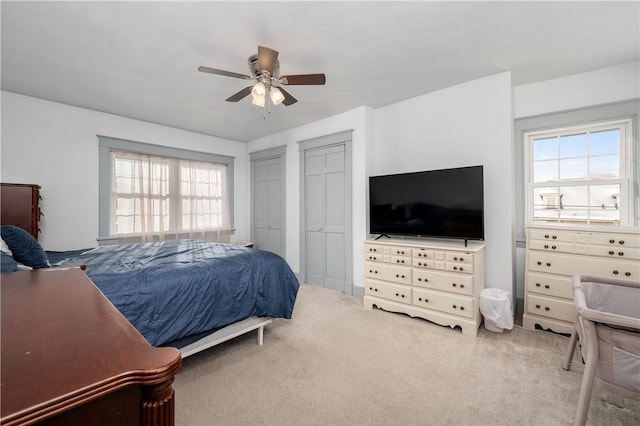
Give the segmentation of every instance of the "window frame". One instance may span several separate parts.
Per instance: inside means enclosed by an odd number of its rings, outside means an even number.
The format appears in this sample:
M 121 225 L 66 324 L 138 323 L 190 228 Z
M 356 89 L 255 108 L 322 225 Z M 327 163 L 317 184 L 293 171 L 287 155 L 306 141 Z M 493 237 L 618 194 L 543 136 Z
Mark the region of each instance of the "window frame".
M 564 221 L 560 218 L 555 221 L 534 221 L 534 192 L 536 187 L 562 187 L 616 184 L 620 185 L 621 202 L 618 208 L 620 213 L 619 225 L 597 223 L 597 225 L 622 227 L 631 225 L 634 221 L 634 197 L 633 190 L 634 186 L 633 159 L 633 120 L 629 118 L 601 121 L 523 132 L 524 154 L 525 214 L 526 224 L 554 224 L 558 225 L 576 223 L 568 220 Z M 533 179 L 533 145 L 535 140 L 547 137 L 559 137 L 582 133 L 592 133 L 615 128 L 620 129 L 619 164 L 619 177 L 615 179 L 588 179 L 560 180 L 536 184 Z M 584 223 L 579 223 L 586 226 L 595 225 L 593 217 L 589 216 Z
M 235 157 L 177 148 L 99 135 L 98 136 L 99 152 L 99 234 L 97 239 L 100 245 L 117 243 L 118 235 L 112 233 L 112 193 L 111 189 L 112 167 L 112 152 L 117 151 L 194 161 L 223 164 L 227 166 L 227 175 L 230 216 L 230 232 L 234 233 L 234 165 Z
M 518 117 L 514 119 L 514 132 L 515 180 L 516 192 L 515 196 L 516 206 L 515 229 L 516 247 L 525 247 L 526 237 L 526 207 L 525 203 L 526 183 L 524 169 L 524 133 L 530 131 L 595 122 L 628 118 L 632 120 L 633 127 L 631 136 L 633 145 L 638 146 L 638 127 L 640 112 L 640 99 L 633 98 L 628 100 L 559 111 L 537 115 Z M 629 226 L 640 226 L 640 197 L 639 193 L 640 177 L 640 149 L 635 149 L 630 160 L 633 164 L 633 188 L 629 188 L 633 193 L 634 217 L 630 219 Z

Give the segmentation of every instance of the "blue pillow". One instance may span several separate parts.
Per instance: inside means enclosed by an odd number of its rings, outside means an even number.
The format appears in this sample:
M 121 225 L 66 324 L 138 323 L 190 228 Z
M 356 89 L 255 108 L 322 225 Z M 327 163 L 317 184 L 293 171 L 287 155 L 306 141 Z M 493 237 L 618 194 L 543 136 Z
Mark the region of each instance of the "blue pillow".
M 13 254 L 13 257 L 15 261 L 36 269 L 46 268 L 50 267 L 46 254 L 38 242 L 26 231 L 18 227 L 11 225 L 4 225 L 0 227 L 0 233 L 2 238 L 6 243 Z
M 4 252 L 0 251 L 1 261 L 1 265 L 0 272 L 13 272 L 17 270 L 17 262 L 11 256 Z

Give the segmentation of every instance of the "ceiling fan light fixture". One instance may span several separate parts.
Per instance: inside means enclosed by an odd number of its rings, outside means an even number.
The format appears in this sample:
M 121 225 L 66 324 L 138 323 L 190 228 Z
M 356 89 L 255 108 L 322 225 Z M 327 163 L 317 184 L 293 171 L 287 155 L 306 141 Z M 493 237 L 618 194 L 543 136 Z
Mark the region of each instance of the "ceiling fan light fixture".
M 276 87 L 271 87 L 270 90 L 270 97 L 273 104 L 274 105 L 278 105 L 284 101 L 284 96 L 280 90 Z
M 252 89 L 251 94 L 254 98 L 257 97 L 264 97 L 266 90 L 265 85 L 261 82 L 259 82 L 254 85 Z
M 265 96 L 263 95 L 261 96 L 252 96 L 252 104 L 260 107 L 264 107 L 265 105 Z
M 264 107 L 265 105 L 265 98 L 266 90 L 265 85 L 261 82 L 257 82 L 253 87 L 251 91 L 252 99 L 252 104 L 257 106 Z

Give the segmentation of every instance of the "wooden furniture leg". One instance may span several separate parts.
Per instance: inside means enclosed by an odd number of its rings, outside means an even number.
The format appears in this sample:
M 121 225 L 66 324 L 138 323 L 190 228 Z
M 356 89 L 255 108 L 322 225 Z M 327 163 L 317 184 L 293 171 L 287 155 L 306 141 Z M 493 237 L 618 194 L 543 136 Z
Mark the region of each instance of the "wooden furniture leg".
M 175 410 L 175 398 L 174 391 L 172 387 L 173 377 L 169 380 L 153 386 L 147 386 L 143 387 L 142 415 L 142 420 L 141 424 L 145 426 L 174 426 Z

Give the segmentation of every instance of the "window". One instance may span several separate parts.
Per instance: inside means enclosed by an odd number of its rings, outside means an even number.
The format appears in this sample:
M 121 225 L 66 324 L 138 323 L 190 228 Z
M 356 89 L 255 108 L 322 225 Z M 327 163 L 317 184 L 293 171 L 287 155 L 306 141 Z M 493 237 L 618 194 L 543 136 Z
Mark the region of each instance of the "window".
M 228 241 L 232 230 L 232 212 L 231 182 L 233 159 L 228 157 L 100 137 L 100 240 L 110 242 L 141 242 L 180 238 L 193 238 L 224 242 Z
M 527 222 L 533 222 L 626 225 L 633 221 L 633 164 L 631 120 L 617 120 L 607 122 L 537 131 L 525 132 L 525 163 L 527 167 L 525 174 L 527 181 Z

